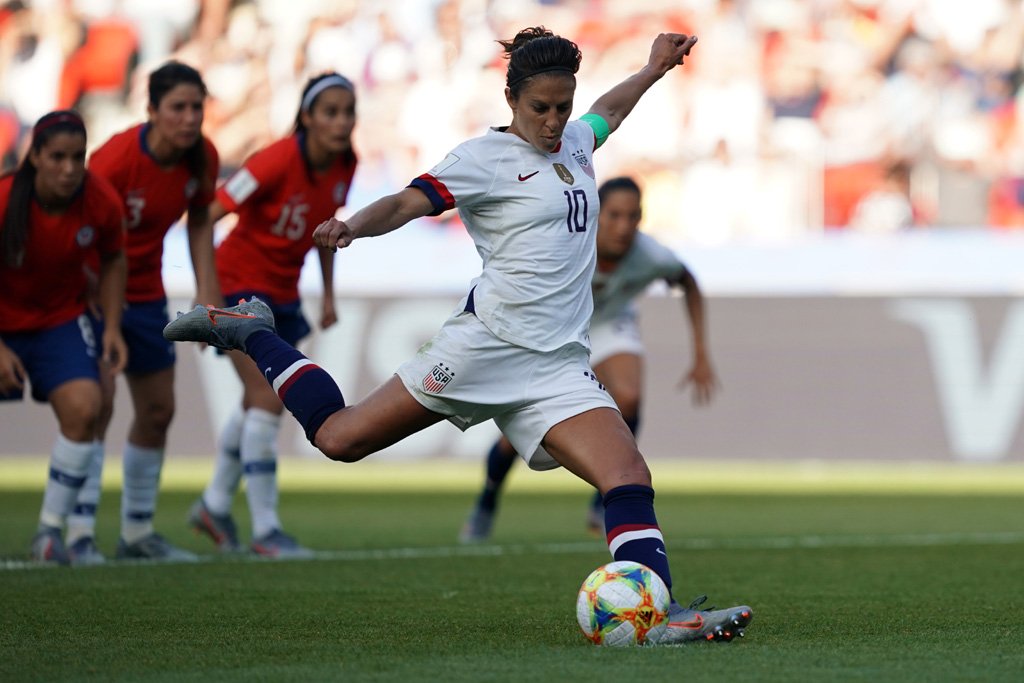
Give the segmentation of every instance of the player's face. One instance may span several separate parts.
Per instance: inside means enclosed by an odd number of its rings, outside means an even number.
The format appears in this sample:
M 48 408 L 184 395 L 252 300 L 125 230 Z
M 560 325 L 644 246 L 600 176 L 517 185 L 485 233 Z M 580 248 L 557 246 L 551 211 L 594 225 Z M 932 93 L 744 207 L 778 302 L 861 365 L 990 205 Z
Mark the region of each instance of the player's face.
M 641 208 L 640 197 L 632 190 L 617 190 L 607 194 L 601 203 L 596 247 L 599 258 L 613 261 L 621 259 L 628 251 L 632 245 L 638 230 L 641 218 Z
M 65 132 L 58 132 L 37 150 L 30 150 L 29 159 L 36 169 L 35 190 L 37 195 L 44 203 L 50 201 L 68 201 L 82 185 L 85 175 L 86 139 L 81 133 Z
M 150 121 L 159 137 L 178 149 L 183 150 L 191 148 L 200 137 L 204 114 L 204 96 L 199 86 L 189 83 L 180 83 L 164 94 L 157 107 L 149 106 Z
M 532 78 L 516 99 L 512 98 L 510 90 L 506 88 L 506 99 L 513 113 L 513 120 L 507 131 L 521 137 L 542 152 L 549 153 L 555 150 L 559 143 L 572 110 L 576 83 L 574 76 L 561 73 L 548 73 Z
M 302 114 L 307 131 L 307 139 L 311 147 L 319 148 L 330 154 L 337 154 L 347 151 L 351 148 L 351 139 L 356 120 L 356 103 L 354 93 L 342 87 L 332 87 L 325 90 L 317 96 L 309 112 Z

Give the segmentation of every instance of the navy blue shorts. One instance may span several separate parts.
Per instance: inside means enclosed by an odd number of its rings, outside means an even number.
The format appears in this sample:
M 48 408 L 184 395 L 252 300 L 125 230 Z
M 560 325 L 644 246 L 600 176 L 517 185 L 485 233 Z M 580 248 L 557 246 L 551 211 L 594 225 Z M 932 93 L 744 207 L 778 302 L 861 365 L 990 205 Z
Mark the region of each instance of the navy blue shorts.
M 39 402 L 46 402 L 51 392 L 66 382 L 78 379 L 90 379 L 99 383 L 98 359 L 100 354 L 99 343 L 103 329 L 91 315 L 83 314 L 77 318 L 53 328 L 37 332 L 8 334 L 3 335 L 3 341 L 19 358 L 26 371 L 33 399 Z M 16 391 L 6 394 L 0 393 L 0 401 L 19 400 L 23 398 L 23 391 Z
M 148 374 L 163 370 L 174 365 L 176 360 L 174 343 L 163 338 L 163 329 L 168 323 L 167 302 L 165 298 L 156 301 L 126 304 L 122 319 L 121 330 L 128 349 L 128 362 L 125 370 L 125 374 Z
M 311 327 L 302 312 L 300 300 L 284 303 L 278 303 L 263 293 L 249 290 L 244 290 L 225 295 L 226 305 L 231 306 L 237 305 L 240 299 L 249 299 L 253 296 L 258 297 L 270 307 L 274 315 L 277 334 L 290 345 L 295 346 L 303 339 L 311 333 Z

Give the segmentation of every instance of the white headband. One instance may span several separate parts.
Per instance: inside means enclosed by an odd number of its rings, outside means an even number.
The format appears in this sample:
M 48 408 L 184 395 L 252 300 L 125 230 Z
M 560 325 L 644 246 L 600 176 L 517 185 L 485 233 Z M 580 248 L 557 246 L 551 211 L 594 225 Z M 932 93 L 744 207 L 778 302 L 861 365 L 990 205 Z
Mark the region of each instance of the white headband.
M 313 102 L 317 96 L 325 90 L 332 87 L 341 87 L 353 93 L 355 92 L 354 84 L 346 77 L 337 74 L 333 74 L 324 78 L 313 85 L 303 98 L 301 104 L 301 110 L 305 112 L 309 111 Z

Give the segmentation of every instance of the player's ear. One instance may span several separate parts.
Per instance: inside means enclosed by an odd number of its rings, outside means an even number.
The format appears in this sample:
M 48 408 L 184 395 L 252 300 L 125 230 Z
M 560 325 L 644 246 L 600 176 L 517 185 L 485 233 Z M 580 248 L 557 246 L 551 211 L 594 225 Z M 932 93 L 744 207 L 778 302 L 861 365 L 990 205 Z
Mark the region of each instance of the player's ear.
M 513 96 L 510 88 L 506 86 L 504 89 L 505 99 L 511 109 L 515 112 L 516 106 L 516 100 Z

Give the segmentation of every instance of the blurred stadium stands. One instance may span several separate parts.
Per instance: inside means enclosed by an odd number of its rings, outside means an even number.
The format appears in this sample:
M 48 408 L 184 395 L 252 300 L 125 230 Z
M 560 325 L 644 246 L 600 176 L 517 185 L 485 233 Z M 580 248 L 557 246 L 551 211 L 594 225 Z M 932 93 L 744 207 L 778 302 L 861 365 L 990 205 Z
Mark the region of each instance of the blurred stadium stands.
M 1024 91 L 1021 87 L 1024 10 L 1019 0 L 649 0 L 304 0 L 12 0 L 0 5 L 0 154 L 6 169 L 15 163 L 25 143 L 25 133 L 39 115 L 58 106 L 76 106 L 86 115 L 92 146 L 145 115 L 145 79 L 151 68 L 172 57 L 200 67 L 211 90 L 205 130 L 218 146 L 227 170 L 290 127 L 306 76 L 333 68 L 355 79 L 360 89 L 356 145 L 362 161 L 351 201 L 353 207 L 396 188 L 433 165 L 453 145 L 509 118 L 502 95 L 504 62 L 494 41 L 540 23 L 579 42 L 584 52 L 575 114 L 582 114 L 595 96 L 645 62 L 653 34 L 664 29 L 699 34 L 701 41 L 686 67 L 670 74 L 671 86 L 653 89 L 600 157 L 600 175 L 637 174 L 646 184 L 646 229 L 683 249 L 749 243 L 786 244 L 836 230 L 875 233 L 955 227 L 989 231 L 1024 227 Z M 442 231 L 459 221 L 450 215 L 430 226 Z

